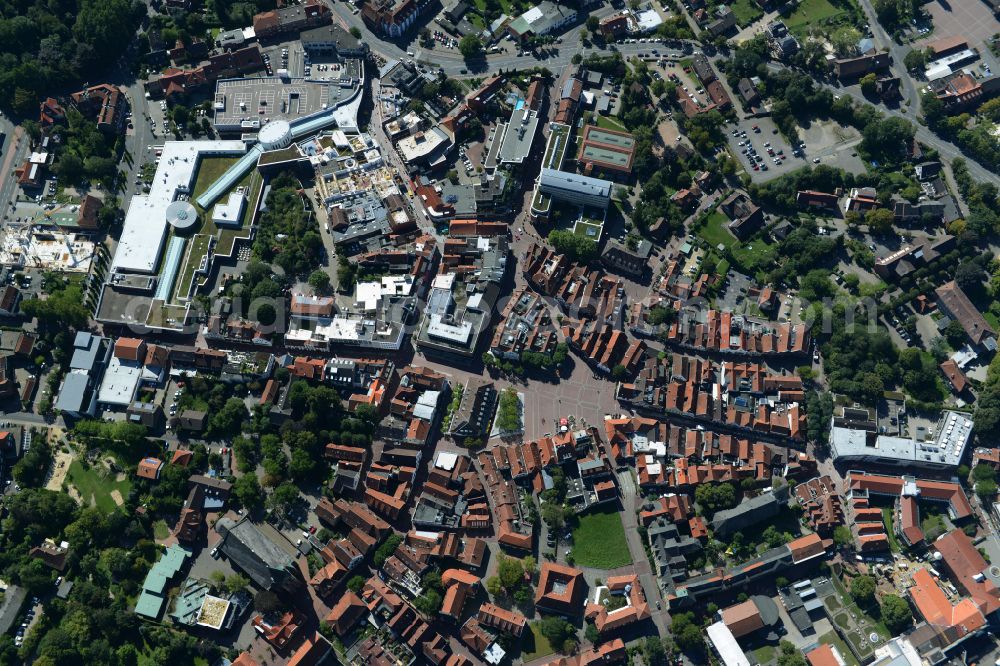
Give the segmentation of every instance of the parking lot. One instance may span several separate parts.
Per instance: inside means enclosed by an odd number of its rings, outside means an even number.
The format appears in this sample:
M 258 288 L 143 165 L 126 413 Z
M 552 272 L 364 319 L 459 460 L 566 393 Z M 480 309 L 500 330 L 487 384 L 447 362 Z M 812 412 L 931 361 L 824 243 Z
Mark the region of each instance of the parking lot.
M 947 2 L 943 0 L 936 0 L 922 6 L 931 15 L 934 31 L 916 44 L 922 46 L 934 41 L 959 35 L 967 40 L 971 47 L 979 47 L 1000 30 L 1000 21 L 995 17 L 985 2 Z
M 831 122 L 815 121 L 805 128 L 799 127 L 800 146 L 791 146 L 778 131 L 770 118 L 750 118 L 725 127 L 729 147 L 754 182 L 761 182 L 782 176 L 800 167 L 812 164 L 823 164 L 855 173 L 865 172 L 865 165 L 857 154 L 855 148 L 862 139 L 855 129 L 838 126 Z M 753 169 L 754 163 L 759 168 Z
M 805 156 L 794 154 L 795 148 L 788 144 L 777 131 L 770 119 L 760 118 L 750 118 L 724 127 L 731 152 L 738 157 L 741 165 L 755 182 L 760 182 L 778 177 L 807 164 Z

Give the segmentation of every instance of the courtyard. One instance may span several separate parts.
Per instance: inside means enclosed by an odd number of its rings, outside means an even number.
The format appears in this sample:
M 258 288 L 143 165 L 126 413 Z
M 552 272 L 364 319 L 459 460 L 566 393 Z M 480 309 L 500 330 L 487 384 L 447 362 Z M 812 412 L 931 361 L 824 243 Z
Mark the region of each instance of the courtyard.
M 626 566 L 632 562 L 620 514 L 615 507 L 601 507 L 577 516 L 576 523 L 572 530 L 574 547 L 572 551 L 576 566 L 608 570 Z

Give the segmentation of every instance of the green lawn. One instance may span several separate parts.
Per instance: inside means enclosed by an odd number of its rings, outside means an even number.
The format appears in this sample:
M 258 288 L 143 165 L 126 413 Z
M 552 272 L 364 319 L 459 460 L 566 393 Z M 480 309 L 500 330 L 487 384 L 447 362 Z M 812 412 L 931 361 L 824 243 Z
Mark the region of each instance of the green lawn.
M 921 522 L 921 528 L 924 533 L 926 541 L 929 543 L 935 540 L 946 531 L 947 527 L 945 522 L 941 515 L 937 514 L 932 514 L 923 518 Z
M 897 540 L 894 528 L 893 507 L 882 507 L 882 511 L 883 521 L 890 545 L 891 552 L 901 552 L 901 548 Z
M 828 0 L 803 0 L 796 8 L 784 21 L 789 31 L 801 35 L 807 33 L 810 27 L 815 27 L 847 13 L 833 4 Z
M 728 248 L 739 268 L 745 272 L 752 273 L 767 267 L 775 260 L 776 254 L 775 247 L 760 239 L 750 241 L 746 243 L 740 242 L 727 228 L 729 221 L 728 217 L 718 209 L 709 215 L 706 222 L 697 231 L 698 235 L 707 242 L 715 249 L 719 244 Z
M 871 643 L 867 641 L 867 635 L 872 629 L 882 637 L 883 641 L 889 639 L 892 635 L 883 623 L 861 609 L 853 600 L 844 583 L 839 576 L 833 575 L 830 578 L 838 592 L 843 603 L 848 612 L 841 613 L 834 617 L 834 623 L 841 628 L 847 629 L 850 624 L 862 623 L 865 627 L 864 634 L 867 646 L 863 647 L 851 640 L 860 655 L 866 657 L 874 652 Z M 848 633 L 849 638 L 855 635 Z M 849 614 L 856 618 L 852 620 Z
M 514 18 L 520 15 L 520 12 L 512 10 L 511 0 L 499 0 L 500 10 L 503 13 Z M 487 2 L 484 0 L 473 0 L 472 4 L 479 12 L 485 16 Z
M 595 121 L 597 126 L 603 129 L 607 129 L 619 131 L 626 131 L 626 129 L 622 123 L 613 117 L 597 114 L 595 117 Z
M 530 632 L 523 634 L 521 647 L 522 651 L 521 657 L 524 662 L 526 662 L 546 656 L 555 653 L 555 649 L 541 632 L 540 623 L 531 623 L 529 626 Z
M 187 300 L 190 294 L 191 284 L 195 277 L 195 273 L 201 266 L 204 257 L 208 251 L 211 238 L 209 234 L 197 234 L 188 242 L 183 265 L 177 284 L 174 302 Z
M 704 226 L 698 230 L 698 234 L 714 248 L 721 244 L 727 247 L 735 242 L 735 237 L 730 233 L 726 227 L 729 221 L 725 214 L 720 211 L 716 210 L 709 215 Z
M 161 540 L 168 538 L 170 535 L 170 529 L 164 520 L 161 519 L 154 522 L 153 527 L 154 535 L 156 539 Z
M 730 8 L 735 15 L 738 24 L 741 28 L 745 28 L 763 16 L 763 12 L 759 8 L 752 0 L 737 0 L 730 5 Z
M 617 511 L 611 508 L 600 508 L 577 516 L 577 523 L 572 529 L 574 543 L 573 554 L 576 565 L 601 569 L 613 569 L 628 565 L 632 561 L 620 515 Z
M 74 460 L 71 464 L 67 476 L 67 482 L 76 488 L 84 502 L 96 505 L 99 509 L 110 512 L 115 510 L 117 505 L 111 495 L 112 491 L 118 490 L 123 498 L 127 496 L 131 487 L 130 482 L 126 479 L 119 482 L 102 474 L 104 468 L 91 467 L 85 470 L 79 460 Z
M 858 662 L 849 648 L 846 644 L 834 630 L 818 638 L 818 645 L 829 644 L 837 649 L 848 666 L 858 666 Z
M 588 238 L 598 243 L 600 240 L 602 229 L 602 225 L 589 223 L 579 219 L 576 223 L 573 229 L 574 234 Z
M 753 654 L 759 664 L 767 664 L 774 660 L 776 653 L 776 648 L 771 645 L 765 645 L 753 650 Z
M 220 156 L 218 157 L 206 157 L 201 159 L 199 163 L 195 184 L 190 199 L 193 202 L 233 165 L 238 162 L 241 156 L 224 157 Z

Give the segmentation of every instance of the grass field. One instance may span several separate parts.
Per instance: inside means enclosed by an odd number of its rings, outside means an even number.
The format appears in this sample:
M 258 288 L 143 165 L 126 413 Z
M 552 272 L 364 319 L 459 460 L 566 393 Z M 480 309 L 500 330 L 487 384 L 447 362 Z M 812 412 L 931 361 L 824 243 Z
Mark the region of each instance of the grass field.
M 864 611 L 853 601 L 844 583 L 839 576 L 831 576 L 831 580 L 838 592 L 846 610 L 834 616 L 833 620 L 835 624 L 845 630 L 857 654 L 867 660 L 874 652 L 873 646 L 867 640 L 867 634 L 873 630 L 881 636 L 883 641 L 888 639 L 891 635 L 883 623 Z M 864 647 L 859 644 L 861 637 L 851 631 L 851 628 L 860 625 L 863 629 L 863 634 L 866 642 Z
M 752 0 L 737 0 L 730 5 L 730 10 L 734 13 L 738 24 L 741 28 L 745 28 L 763 16 L 763 12 L 759 8 Z
M 626 129 L 622 123 L 613 117 L 605 116 L 598 114 L 595 117 L 595 121 L 597 126 L 603 129 L 607 129 L 619 131 L 626 131 Z
M 928 543 L 932 542 L 947 530 L 946 523 L 940 514 L 932 514 L 924 517 L 921 521 L 921 528 L 924 532 L 925 538 Z
M 717 210 L 709 215 L 705 224 L 697 232 L 701 238 L 710 243 L 713 249 L 720 245 L 727 247 L 739 268 L 745 272 L 752 273 L 769 265 L 775 258 L 776 252 L 775 247 L 759 239 L 746 243 L 742 243 L 726 228 L 729 220 L 723 212 Z
M 195 273 L 201 266 L 204 256 L 208 252 L 211 236 L 206 234 L 197 234 L 188 242 L 186 254 L 181 273 L 178 280 L 175 297 L 175 301 L 187 300 L 190 294 L 191 284 L 195 277 Z
M 574 543 L 573 554 L 577 565 L 586 567 L 602 569 L 613 569 L 628 565 L 632 560 L 628 547 L 624 530 L 619 513 L 612 508 L 600 508 L 577 516 L 577 525 L 572 529 Z
M 771 645 L 765 645 L 753 650 L 753 654 L 758 664 L 768 664 L 775 658 L 776 652 L 776 648 Z
M 858 666 L 858 662 L 849 648 L 834 630 L 820 637 L 817 642 L 821 645 L 826 644 L 836 647 L 842 657 L 848 666 Z
M 708 216 L 706 224 L 698 230 L 698 234 L 714 248 L 720 245 L 728 247 L 735 242 L 735 237 L 727 230 L 725 226 L 728 222 L 728 218 L 720 211 L 716 210 Z
M 540 623 L 531 623 L 529 626 L 530 631 L 522 636 L 522 660 L 526 662 L 552 654 L 556 651 L 555 649 L 541 632 Z
M 789 16 L 784 21 L 789 31 L 801 35 L 806 34 L 811 27 L 817 27 L 823 23 L 847 13 L 827 0 L 803 0 Z
M 238 162 L 241 156 L 234 156 L 230 157 L 206 157 L 200 160 L 194 187 L 189 200 L 194 201 L 233 165 Z
M 588 238 L 596 242 L 600 241 L 602 229 L 602 225 L 594 224 L 580 220 L 576 222 L 573 230 L 574 234 Z
M 76 488 L 84 502 L 96 505 L 101 510 L 111 512 L 118 506 L 110 494 L 117 489 L 124 499 L 128 494 L 132 485 L 128 480 L 116 481 L 112 478 L 106 477 L 101 473 L 102 469 L 93 467 L 85 470 L 79 460 L 74 460 L 70 466 L 67 476 L 67 482 Z
M 887 533 L 891 551 L 894 552 L 901 552 L 901 549 L 896 537 L 894 529 L 893 508 L 889 507 L 882 507 L 883 522 Z

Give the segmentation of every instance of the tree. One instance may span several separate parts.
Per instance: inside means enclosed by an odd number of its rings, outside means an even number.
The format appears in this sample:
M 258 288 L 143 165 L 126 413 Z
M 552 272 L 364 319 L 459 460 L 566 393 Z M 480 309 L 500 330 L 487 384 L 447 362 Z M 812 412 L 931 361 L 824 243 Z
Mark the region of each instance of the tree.
M 504 556 L 500 556 L 498 559 L 497 575 L 501 585 L 504 589 L 510 591 L 520 586 L 524 580 L 524 570 L 521 561 L 515 558 Z
M 861 606 L 868 606 L 873 602 L 876 588 L 875 581 L 873 577 L 869 575 L 859 575 L 852 580 L 850 590 L 852 598 Z
M 318 269 L 312 272 L 308 279 L 308 284 L 317 292 L 325 292 L 330 286 L 330 279 L 329 274 L 324 270 Z
M 627 376 L 628 372 L 627 368 L 621 364 L 617 364 L 612 368 L 611 372 L 611 376 L 614 381 L 619 382 L 623 380 Z
M 966 333 L 964 328 L 959 320 L 953 320 L 944 328 L 944 337 L 956 349 L 962 346 L 966 339 Z
M 543 521 L 549 526 L 550 530 L 558 532 L 565 525 L 565 510 L 561 505 L 554 502 L 545 502 L 542 507 L 541 514 Z
M 352 27 L 349 31 L 351 35 L 357 39 L 361 39 L 362 37 L 362 33 L 360 29 L 356 27 Z
M 337 265 L 337 279 L 338 289 L 343 293 L 351 291 L 356 283 L 357 275 L 357 269 L 356 265 L 352 263 L 345 257 L 338 256 Z
M 679 648 L 686 652 L 699 652 L 703 650 L 704 646 L 704 641 L 701 629 L 695 621 L 694 613 L 688 612 L 673 615 L 670 627 L 670 632 Z
M 483 48 L 482 41 L 475 34 L 470 34 L 463 37 L 459 43 L 459 50 L 463 57 L 467 59 L 473 58 L 482 54 Z
M 57 176 L 62 183 L 70 185 L 74 185 L 78 183 L 83 179 L 84 173 L 84 163 L 79 157 L 72 153 L 65 152 L 56 163 L 53 168 Z
M 234 483 L 233 488 L 233 492 L 242 507 L 252 509 L 258 506 L 263 502 L 264 496 L 263 491 L 256 476 L 251 473 L 239 477 Z
M 299 500 L 300 492 L 297 486 L 291 482 L 284 482 L 275 488 L 268 500 L 268 505 L 271 510 L 279 514 L 284 514 Z
M 955 282 L 965 291 L 974 293 L 982 289 L 984 272 L 982 266 L 976 261 L 964 261 L 956 268 L 954 275 Z
M 642 642 L 642 650 L 645 663 L 651 666 L 656 666 L 666 662 L 667 656 L 662 640 L 656 636 L 649 636 Z
M 928 59 L 926 50 L 922 49 L 913 49 L 908 52 L 904 58 L 904 65 L 908 71 L 917 71 L 925 69 Z
M 224 584 L 225 588 L 228 593 L 233 594 L 244 591 L 249 585 L 249 579 L 241 574 L 235 573 L 226 577 Z
M 554 230 L 549 233 L 547 240 L 558 253 L 566 255 L 570 261 L 587 262 L 597 257 L 598 245 L 591 239 L 574 233 L 568 230 Z
M 402 542 L 403 540 L 401 535 L 393 533 L 382 543 L 376 551 L 373 562 L 376 568 L 381 568 L 387 559 L 392 555 Z
M 912 622 L 912 611 L 910 605 L 902 598 L 893 594 L 887 594 L 881 598 L 881 618 L 893 635 L 897 635 L 903 632 Z
M 992 501 L 995 497 L 998 491 L 998 486 L 996 481 L 987 479 L 988 480 L 977 481 L 975 485 L 975 492 L 983 501 Z
M 353 592 L 358 593 L 363 587 L 365 583 L 365 578 L 359 575 L 355 575 L 348 581 L 347 585 L 348 589 Z
M 779 645 L 779 651 L 777 661 L 778 666 L 807 666 L 807 662 L 801 651 L 792 643 L 786 640 L 782 640 Z
M 588 30 L 596 35 L 600 27 L 600 19 L 594 15 L 590 15 L 587 19 L 585 24 Z
M 853 539 L 850 529 L 845 525 L 838 525 L 833 532 L 833 538 L 836 545 L 843 546 L 851 543 Z
M 871 230 L 873 234 L 881 236 L 889 235 L 893 230 L 894 216 L 893 211 L 887 208 L 877 208 L 866 213 L 865 217 L 865 221 Z
M 549 641 L 550 645 L 561 646 L 569 639 L 576 634 L 573 626 L 560 617 L 552 616 L 547 616 L 540 621 L 540 631 L 545 638 Z
M 862 38 L 860 32 L 855 28 L 851 26 L 845 26 L 834 31 L 830 37 L 830 40 L 837 54 L 842 57 L 846 57 L 856 54 L 858 41 Z
M 734 486 L 729 483 L 712 484 L 706 483 L 696 486 L 695 497 L 697 502 L 708 515 L 713 514 L 717 510 L 732 508 L 736 503 L 736 494 Z
M 860 84 L 863 94 L 868 95 L 872 95 L 876 92 L 877 78 L 874 73 L 869 73 L 860 79 Z
M 650 324 L 655 325 L 665 324 L 668 325 L 674 322 L 677 316 L 676 312 L 673 308 L 665 307 L 661 305 L 656 305 L 648 311 L 647 318 Z

